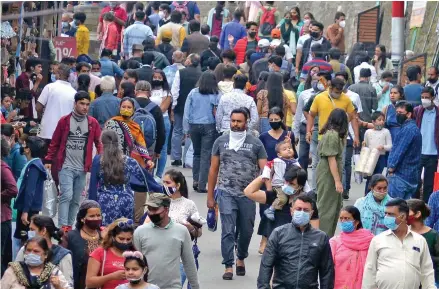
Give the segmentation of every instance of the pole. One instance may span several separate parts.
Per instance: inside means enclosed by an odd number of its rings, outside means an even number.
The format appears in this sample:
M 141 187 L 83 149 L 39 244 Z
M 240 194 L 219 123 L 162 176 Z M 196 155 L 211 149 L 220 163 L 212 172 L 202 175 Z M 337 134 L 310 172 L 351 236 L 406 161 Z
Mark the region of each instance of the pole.
M 392 53 L 391 57 L 393 62 L 399 62 L 403 55 L 405 45 L 404 40 L 404 26 L 405 28 L 404 21 L 405 21 L 404 14 L 404 1 L 392 1 L 392 18 L 391 41 L 391 49 Z

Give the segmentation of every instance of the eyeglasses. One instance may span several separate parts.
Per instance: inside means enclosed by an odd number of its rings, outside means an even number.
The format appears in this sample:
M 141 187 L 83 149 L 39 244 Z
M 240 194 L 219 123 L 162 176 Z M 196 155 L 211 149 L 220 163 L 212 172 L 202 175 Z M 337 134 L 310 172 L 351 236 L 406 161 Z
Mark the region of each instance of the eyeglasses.
M 125 229 L 130 228 L 134 226 L 134 223 L 132 219 L 128 219 L 126 222 L 122 221 L 118 222 L 118 227 L 122 228 L 120 229 Z

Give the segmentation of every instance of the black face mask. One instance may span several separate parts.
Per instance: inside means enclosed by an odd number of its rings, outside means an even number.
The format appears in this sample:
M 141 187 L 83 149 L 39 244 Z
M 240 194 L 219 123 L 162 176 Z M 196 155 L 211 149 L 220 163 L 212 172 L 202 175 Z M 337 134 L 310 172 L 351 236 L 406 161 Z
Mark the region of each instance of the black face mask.
M 126 243 L 121 243 L 117 241 L 114 238 L 113 240 L 113 245 L 118 249 L 121 251 L 125 251 L 129 250 L 132 246 L 132 242 Z
M 437 79 L 432 78 L 428 78 L 428 82 L 431 82 L 429 83 L 433 84 L 439 79 L 435 78 Z
M 139 280 L 129 280 L 130 284 L 136 285 L 140 283 L 142 279 L 137 279 Z
M 256 32 L 250 32 L 249 35 L 251 38 L 255 38 L 256 36 Z
M 157 225 L 158 224 L 161 222 L 162 218 L 160 215 L 161 214 L 156 214 L 152 215 L 148 215 L 151 221 L 152 222 Z
M 270 125 L 273 130 L 278 130 L 281 126 L 282 122 L 281 124 L 281 121 L 276 121 L 278 122 L 269 122 Z
M 151 84 L 153 88 L 154 87 L 162 87 L 163 85 L 163 81 L 161 80 L 152 80 Z
M 407 115 L 399 114 L 397 114 L 396 119 L 397 117 L 397 121 L 400 125 L 404 124 L 407 119 Z
M 310 35 L 313 39 L 317 39 L 320 38 L 320 33 L 318 32 L 311 32 Z

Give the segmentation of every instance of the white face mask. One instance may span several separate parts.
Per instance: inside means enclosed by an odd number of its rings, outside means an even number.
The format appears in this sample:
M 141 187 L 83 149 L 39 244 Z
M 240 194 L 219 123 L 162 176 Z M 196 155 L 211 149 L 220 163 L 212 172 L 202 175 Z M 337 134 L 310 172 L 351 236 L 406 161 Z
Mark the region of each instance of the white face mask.
M 389 83 L 383 80 L 380 80 L 379 82 L 382 87 L 383 87 Z
M 421 99 L 422 105 L 424 108 L 427 108 L 431 107 L 432 103 L 432 101 L 428 99 Z
M 346 23 L 344 20 L 340 22 L 339 25 L 340 27 L 344 28 L 346 24 Z
M 162 20 L 165 16 L 163 11 L 159 11 L 158 15 L 159 15 Z

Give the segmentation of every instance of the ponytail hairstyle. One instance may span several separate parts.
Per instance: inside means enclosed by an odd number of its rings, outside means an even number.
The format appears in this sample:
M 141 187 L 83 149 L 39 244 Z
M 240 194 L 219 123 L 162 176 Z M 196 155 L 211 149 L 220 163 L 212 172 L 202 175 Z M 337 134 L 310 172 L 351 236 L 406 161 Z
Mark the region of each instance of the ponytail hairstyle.
M 64 234 L 63 230 L 60 229 L 55 226 L 53 219 L 48 216 L 40 215 L 35 215 L 31 218 L 31 222 L 41 231 L 45 228 L 47 233 L 50 238 L 53 238 L 59 242 L 61 242 L 63 234 Z
M 144 274 L 143 280 L 146 282 L 148 282 L 148 277 L 149 269 L 148 264 L 146 258 L 141 252 L 137 251 L 125 251 L 123 254 L 124 259 L 125 257 L 124 265 L 125 267 L 127 263 L 131 261 L 136 261 L 140 267 L 144 270 L 146 269 L 145 276 Z
M 179 171 L 174 169 L 170 169 L 164 174 L 169 176 L 173 182 L 180 185 L 179 191 L 181 195 L 187 199 L 188 199 L 188 186 L 185 178 L 183 174 Z

